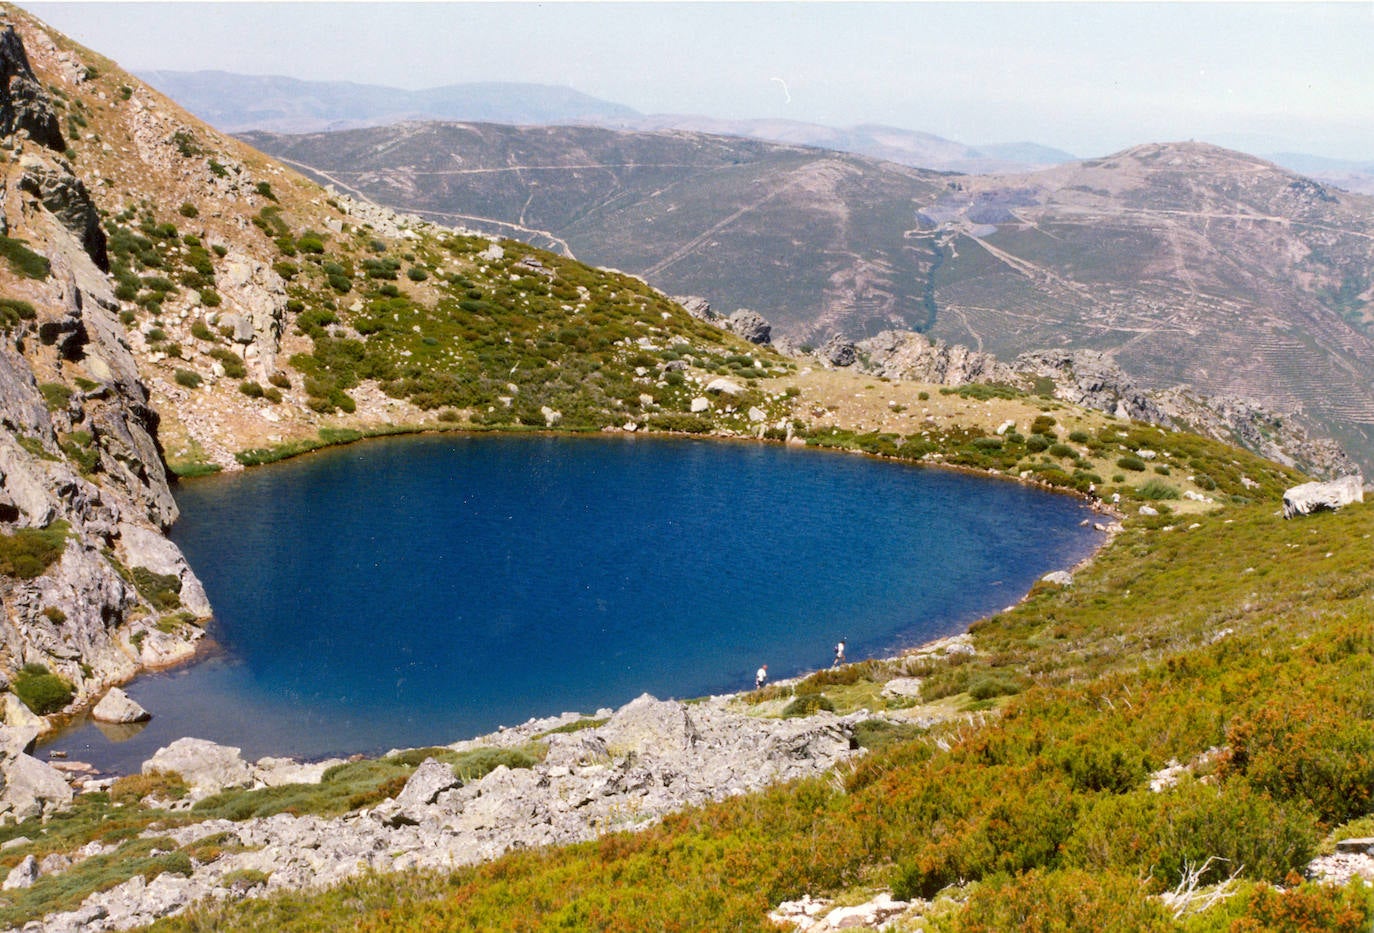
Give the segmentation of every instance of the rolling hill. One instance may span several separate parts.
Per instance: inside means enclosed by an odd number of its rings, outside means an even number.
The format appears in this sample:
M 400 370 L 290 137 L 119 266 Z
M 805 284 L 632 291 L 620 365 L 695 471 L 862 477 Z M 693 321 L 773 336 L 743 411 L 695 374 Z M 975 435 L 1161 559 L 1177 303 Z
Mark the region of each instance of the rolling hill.
M 1032 173 L 952 177 L 830 151 L 673 131 L 651 134 L 578 128 L 429 123 L 300 136 L 249 134 L 245 139 L 338 187 L 421 216 L 460 221 L 567 248 L 583 259 L 637 273 L 671 294 L 704 294 L 721 308 L 752 307 L 796 342 L 821 342 L 837 331 L 855 339 L 902 326 L 1009 358 L 1028 348 L 1056 347 L 1104 350 L 1149 389 L 1187 383 L 1208 394 L 1248 396 L 1336 438 L 1369 470 L 1374 464 L 1374 199 L 1330 188 L 1252 156 L 1195 143 L 1154 144 Z

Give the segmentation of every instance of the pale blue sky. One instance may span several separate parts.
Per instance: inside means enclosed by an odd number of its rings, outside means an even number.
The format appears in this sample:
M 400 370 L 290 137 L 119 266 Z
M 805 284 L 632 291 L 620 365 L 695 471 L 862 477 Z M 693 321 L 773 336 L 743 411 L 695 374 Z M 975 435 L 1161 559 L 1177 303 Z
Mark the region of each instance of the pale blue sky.
M 1345 3 L 517 3 L 22 3 L 26 9 L 131 70 L 224 70 L 417 88 L 472 81 L 521 81 L 564 85 L 650 113 L 696 113 L 723 117 L 780 117 L 840 126 L 875 121 L 974 143 L 1031 140 L 1091 157 L 1143 142 L 1198 139 L 1261 153 L 1292 151 L 1374 162 L 1374 1 Z

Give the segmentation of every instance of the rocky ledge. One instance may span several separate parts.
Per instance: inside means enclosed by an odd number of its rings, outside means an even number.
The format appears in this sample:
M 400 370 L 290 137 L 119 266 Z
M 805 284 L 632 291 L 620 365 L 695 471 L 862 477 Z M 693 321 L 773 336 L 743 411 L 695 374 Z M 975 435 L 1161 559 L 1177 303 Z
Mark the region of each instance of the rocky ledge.
M 728 696 L 691 703 L 663 701 L 644 695 L 616 711 L 604 710 L 591 720 L 572 714 L 531 722 L 448 747 L 457 753 L 483 748 L 527 749 L 537 742 L 546 749 L 543 760 L 526 769 L 502 766 L 471 782 L 435 756 L 420 762 L 395 798 L 336 819 L 283 814 L 240 821 L 212 820 L 174 828 L 151 827 L 144 836 L 170 840 L 179 847 L 214 836 L 225 854 L 206 864 L 193 861 L 188 875 L 164 873 L 147 882 L 141 875 L 87 898 L 78 909 L 33 922 L 24 929 L 51 931 L 125 930 L 179 912 L 200 899 L 263 895 L 280 890 L 328 886 L 364 871 L 390 872 L 429 868 L 446 869 L 494 858 L 511 849 L 573 843 L 614 831 L 647 827 L 670 812 L 824 772 L 856 754 L 853 726 L 871 715 L 863 711 L 842 717 L 823 712 L 802 719 L 771 719 L 736 711 Z M 305 767 L 273 759 L 249 766 L 234 749 L 185 738 L 160 751 L 143 769 L 181 772 L 192 793 L 179 807 L 229 787 L 269 786 L 284 776 L 297 783 L 318 781 L 328 763 Z M 68 871 L 85 859 L 115 849 L 95 843 L 77 852 L 39 862 L 27 859 L 11 872 L 5 887 L 27 886 L 44 874 Z

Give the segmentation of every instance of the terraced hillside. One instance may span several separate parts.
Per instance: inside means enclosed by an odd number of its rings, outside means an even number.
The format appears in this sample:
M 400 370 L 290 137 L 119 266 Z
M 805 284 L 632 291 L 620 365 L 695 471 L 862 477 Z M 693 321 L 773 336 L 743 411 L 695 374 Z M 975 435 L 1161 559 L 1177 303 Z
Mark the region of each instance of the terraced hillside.
M 1141 146 L 1102 160 L 1081 162 L 1028 176 L 965 178 L 922 213 L 931 235 L 941 239 L 948 257 L 937 277 L 938 312 L 932 334 L 1006 355 L 1030 345 L 1087 347 L 1112 351 L 1121 366 L 1152 388 L 1188 382 L 1209 393 L 1250 396 L 1281 412 L 1299 410 L 1322 430 L 1338 438 L 1369 469 L 1374 454 L 1374 199 L 1330 189 L 1250 156 L 1193 143 Z
M 688 132 L 629 133 L 586 127 L 515 127 L 487 124 L 417 123 L 302 137 L 249 133 L 243 139 L 336 188 L 433 220 L 469 225 L 571 252 L 584 261 L 632 271 L 671 294 L 705 294 L 720 307 L 756 309 L 785 332 L 803 336 L 831 329 L 859 335 L 917 323 L 933 254 L 930 244 L 910 240 L 917 205 L 938 195 L 946 183 L 937 174 L 830 151 Z
M 1251 156 L 1194 143 L 1142 146 L 1108 157 L 1017 175 L 945 176 L 835 153 L 692 134 L 627 134 L 588 129 L 414 123 L 401 127 L 293 137 L 250 134 L 250 141 L 341 187 L 423 216 L 499 221 L 506 232 L 541 242 L 557 241 L 583 258 L 635 272 L 672 293 L 704 294 L 722 308 L 751 307 L 772 320 L 778 334 L 817 344 L 836 331 L 855 339 L 889 327 L 905 327 L 1011 358 L 1027 348 L 1058 347 L 1104 349 L 1148 389 L 1190 383 L 1204 393 L 1249 396 L 1339 440 L 1369 470 L 1374 462 L 1374 199 L 1330 188 Z

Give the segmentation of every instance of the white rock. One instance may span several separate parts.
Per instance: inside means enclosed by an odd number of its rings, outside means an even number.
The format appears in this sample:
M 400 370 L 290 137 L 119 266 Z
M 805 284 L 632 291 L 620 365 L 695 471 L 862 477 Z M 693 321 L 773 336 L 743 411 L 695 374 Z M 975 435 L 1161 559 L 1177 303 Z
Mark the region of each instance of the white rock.
M 689 410 L 693 413 L 698 413 L 706 411 L 710 409 L 711 405 L 710 401 L 704 397 L 699 396 L 692 399 Z
M 1283 512 L 1285 519 L 1325 510 L 1335 510 L 1352 503 L 1363 502 L 1363 481 L 1359 475 L 1351 475 L 1327 482 L 1316 482 L 1304 484 L 1288 489 L 1283 496 Z
M 142 773 L 147 774 L 158 771 L 179 773 L 190 787 L 193 799 L 209 796 L 226 789 L 248 787 L 253 781 L 253 770 L 241 757 L 239 748 L 219 745 L 207 740 L 187 737 L 179 739 L 159 750 L 142 765 Z
M 1061 570 L 1048 573 L 1041 578 L 1041 581 L 1061 586 L 1073 586 L 1073 578 L 1072 574 L 1066 571 Z
M 99 721 L 111 723 L 128 723 L 144 721 L 152 718 L 150 713 L 118 687 L 112 687 L 96 705 L 92 711 L 92 717 Z
M 714 379 L 705 386 L 705 391 L 709 393 L 716 393 L 734 396 L 740 395 L 744 392 L 744 388 L 731 380 L 722 377 Z
M 29 854 L 11 870 L 0 887 L 4 890 L 10 890 L 27 888 L 32 886 L 39 876 L 39 867 L 35 855 Z

